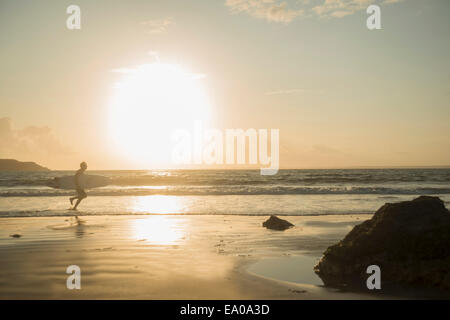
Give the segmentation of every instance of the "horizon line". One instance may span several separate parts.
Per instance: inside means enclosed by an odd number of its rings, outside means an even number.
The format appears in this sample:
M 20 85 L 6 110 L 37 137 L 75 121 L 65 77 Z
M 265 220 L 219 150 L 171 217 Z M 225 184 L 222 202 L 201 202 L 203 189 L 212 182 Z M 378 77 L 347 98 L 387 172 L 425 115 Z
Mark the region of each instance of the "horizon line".
M 450 165 L 423 165 L 419 166 L 360 166 L 338 167 L 301 167 L 303 168 L 295 167 L 289 167 L 281 168 L 278 170 L 335 170 L 370 169 L 428 169 L 450 169 Z M 139 171 L 162 170 L 171 170 L 178 171 L 184 170 L 199 171 L 204 170 L 231 171 L 235 170 L 246 171 L 259 171 L 260 168 L 219 168 L 214 168 L 151 168 L 129 169 L 110 169 L 96 169 L 98 168 L 90 169 L 88 167 L 88 171 Z M 72 171 L 77 169 L 50 169 L 50 171 Z

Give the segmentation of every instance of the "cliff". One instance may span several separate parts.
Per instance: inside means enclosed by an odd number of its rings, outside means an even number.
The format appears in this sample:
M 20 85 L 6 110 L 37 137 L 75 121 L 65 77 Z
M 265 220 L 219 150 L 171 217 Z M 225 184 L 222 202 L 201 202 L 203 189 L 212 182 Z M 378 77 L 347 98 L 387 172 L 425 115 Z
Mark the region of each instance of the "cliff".
M 13 159 L 0 159 L 0 171 L 50 171 L 49 169 L 41 166 L 33 162 L 23 162 Z

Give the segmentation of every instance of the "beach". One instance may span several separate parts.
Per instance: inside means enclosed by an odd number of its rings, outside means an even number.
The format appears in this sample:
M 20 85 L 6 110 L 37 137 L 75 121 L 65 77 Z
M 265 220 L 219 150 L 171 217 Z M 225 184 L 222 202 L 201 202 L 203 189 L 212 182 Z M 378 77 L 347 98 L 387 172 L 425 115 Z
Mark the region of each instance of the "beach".
M 2 218 L 0 234 L 0 256 L 4 257 L 0 266 L 0 299 L 7 299 L 334 299 L 371 299 L 380 297 L 368 294 L 340 292 L 317 285 L 318 277 L 314 275 L 310 263 L 317 261 L 328 246 L 337 242 L 356 224 L 368 219 L 371 215 L 294 216 L 284 217 L 296 226 L 285 231 L 274 231 L 261 227 L 266 216 L 185 216 L 181 215 L 125 216 L 98 216 L 62 217 Z M 286 281 L 283 276 L 269 277 L 258 263 L 267 262 L 271 273 L 278 271 L 289 277 L 283 270 L 287 265 L 290 269 L 298 257 L 306 257 L 307 265 L 298 264 L 300 281 Z M 69 276 L 65 271 L 69 265 L 78 265 L 81 271 L 81 289 L 67 290 L 66 281 Z M 15 233 L 21 237 L 12 237 Z
M 355 225 L 371 218 L 376 210 L 386 203 L 410 200 L 422 193 L 439 196 L 448 206 L 450 195 L 448 185 L 449 169 L 359 169 L 337 170 L 281 170 L 276 177 L 262 176 L 255 170 L 208 170 L 96 171 L 88 172 L 110 178 L 110 185 L 87 190 L 88 197 L 82 201 L 77 211 L 70 210 L 69 196 L 74 194 L 73 190 L 55 189 L 47 185 L 54 177 L 69 176 L 74 172 L 65 171 L 0 173 L 0 299 L 37 299 L 357 299 L 388 298 L 384 295 L 342 292 L 324 287 L 321 279 L 312 270 L 327 248 L 343 239 Z M 295 226 L 282 231 L 267 230 L 262 225 L 271 215 L 287 220 Z M 72 265 L 80 267 L 81 289 L 68 290 L 66 282 L 71 275 L 65 272 Z

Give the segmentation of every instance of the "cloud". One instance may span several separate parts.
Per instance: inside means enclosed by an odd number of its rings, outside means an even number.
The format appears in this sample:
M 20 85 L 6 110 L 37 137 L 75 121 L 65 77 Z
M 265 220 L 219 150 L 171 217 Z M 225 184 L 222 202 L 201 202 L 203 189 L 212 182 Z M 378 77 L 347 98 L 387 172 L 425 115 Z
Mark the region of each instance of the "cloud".
M 168 27 L 175 24 L 174 18 L 170 17 L 165 17 L 167 18 L 149 20 L 141 22 L 141 24 L 147 27 L 150 34 L 160 34 L 166 31 Z
M 73 155 L 73 152 L 68 148 L 62 145 L 60 141 L 55 136 L 50 128 L 45 126 L 44 127 L 30 126 L 18 130 L 13 128 L 11 118 L 0 118 L 0 158 L 12 158 L 23 161 L 34 161 L 44 165 L 56 165 L 61 158 Z
M 341 18 L 355 13 L 362 10 L 366 10 L 369 5 L 374 4 L 380 5 L 385 4 L 389 4 L 398 3 L 406 0 L 320 0 L 321 4 L 313 6 L 311 9 L 315 14 L 321 17 L 330 17 Z
M 278 0 L 227 0 L 225 4 L 230 8 L 231 13 L 240 13 L 244 12 L 252 16 L 257 18 L 264 19 L 270 22 L 289 23 L 297 17 L 303 15 L 303 9 L 292 9 L 288 8 L 288 4 L 286 2 L 282 2 Z
M 266 19 L 269 21 L 288 23 L 292 21 L 293 19 L 302 14 L 303 14 L 303 10 L 292 10 L 287 8 L 287 5 L 284 1 L 283 3 L 277 4 L 272 5 L 267 11 L 266 14 Z
M 405 0 L 385 0 L 382 2 L 388 4 L 392 3 L 396 3 L 404 1 Z
M 174 64 L 169 64 L 161 63 L 158 58 L 156 62 L 152 63 L 139 65 L 131 67 L 123 67 L 112 69 L 109 71 L 116 73 L 129 74 L 133 74 L 141 72 L 145 73 L 146 72 L 153 72 L 154 68 L 158 68 L 160 65 L 162 68 L 167 67 L 176 70 L 181 74 L 193 80 L 199 80 L 203 79 L 207 77 L 207 75 L 203 73 L 197 73 L 187 72 L 180 68 Z M 115 87 L 118 88 L 120 87 L 120 83 L 116 83 Z M 153 50 L 148 53 L 157 54 Z
M 346 16 L 349 15 L 353 14 L 353 12 L 349 11 L 341 10 L 339 11 L 335 11 L 331 13 L 331 16 L 338 18 L 341 18 Z
M 346 16 L 351 15 L 359 11 L 364 10 L 371 4 L 391 4 L 406 1 L 404 0 L 298 0 L 289 2 L 280 0 L 226 0 L 225 5 L 229 8 L 232 13 L 246 13 L 251 16 L 272 22 L 289 23 L 295 19 L 302 16 L 314 16 L 332 18 L 342 18 Z
M 360 10 L 365 9 L 371 4 L 375 2 L 372 0 L 326 0 L 321 4 L 313 7 L 312 10 L 314 12 L 319 16 L 324 17 L 333 17 L 340 18 L 349 15 L 353 14 Z

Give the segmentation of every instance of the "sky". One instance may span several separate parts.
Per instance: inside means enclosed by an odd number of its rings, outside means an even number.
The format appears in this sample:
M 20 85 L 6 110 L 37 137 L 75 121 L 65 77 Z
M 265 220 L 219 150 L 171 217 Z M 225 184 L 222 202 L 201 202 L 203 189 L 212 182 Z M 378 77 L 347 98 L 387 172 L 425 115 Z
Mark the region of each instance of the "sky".
M 81 161 L 87 161 L 90 169 L 147 169 L 173 166 L 168 160 L 170 131 L 181 125 L 191 128 L 193 119 L 200 117 L 204 126 L 224 130 L 232 128 L 279 129 L 279 154 L 281 168 L 340 168 L 353 167 L 450 166 L 450 18 L 450 2 L 446 0 L 216 0 L 95 0 L 50 1 L 0 0 L 0 157 L 36 162 L 52 169 L 76 169 Z M 170 109 L 163 98 L 146 98 L 151 106 L 142 112 L 142 102 L 133 102 L 133 97 L 152 90 L 149 83 L 155 80 L 154 88 L 163 88 L 174 101 L 185 101 L 184 108 Z M 372 3 L 381 7 L 381 30 L 368 30 L 366 9 Z M 66 27 L 67 7 L 74 4 L 81 8 L 81 30 L 70 30 Z M 135 75 L 146 66 L 166 66 L 150 77 L 146 74 L 137 80 Z M 184 89 L 191 86 L 200 93 L 195 97 Z M 206 101 L 203 109 L 195 109 L 199 101 Z M 204 163 L 193 168 L 212 168 Z M 174 66 L 175 78 L 168 77 Z

